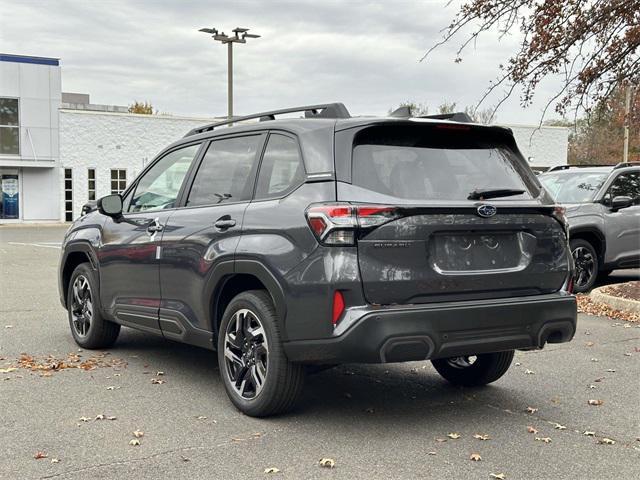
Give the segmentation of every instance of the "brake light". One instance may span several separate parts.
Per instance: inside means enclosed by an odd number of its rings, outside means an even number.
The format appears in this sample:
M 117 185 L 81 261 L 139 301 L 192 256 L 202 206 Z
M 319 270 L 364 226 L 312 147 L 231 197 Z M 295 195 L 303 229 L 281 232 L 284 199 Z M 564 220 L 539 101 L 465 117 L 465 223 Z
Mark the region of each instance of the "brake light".
M 335 326 L 342 315 L 344 311 L 345 307 L 344 297 L 341 292 L 338 290 L 334 292 L 333 300 L 332 317 L 332 324 Z
M 385 205 L 356 205 L 338 204 L 311 205 L 307 210 L 306 214 L 309 225 L 319 242 L 326 245 L 355 245 L 355 236 L 357 229 L 367 229 L 376 227 L 400 217 L 397 207 Z

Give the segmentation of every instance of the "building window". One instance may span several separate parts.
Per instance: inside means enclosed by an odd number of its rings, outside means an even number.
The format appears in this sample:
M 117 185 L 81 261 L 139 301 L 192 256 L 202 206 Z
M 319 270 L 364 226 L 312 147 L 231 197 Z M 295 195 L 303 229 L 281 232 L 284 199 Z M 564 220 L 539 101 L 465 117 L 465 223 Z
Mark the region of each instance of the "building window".
M 96 173 L 94 168 L 89 168 L 88 171 L 88 201 L 92 201 L 96 200 L 96 176 L 95 178 Z
M 121 194 L 126 188 L 126 169 L 111 169 L 111 194 Z
M 64 191 L 65 199 L 64 203 L 65 207 L 65 221 L 69 222 L 73 221 L 73 188 L 72 169 L 68 168 L 64 168 Z
M 13 155 L 19 155 L 20 151 L 19 140 L 20 136 L 19 131 L 19 101 L 15 98 L 0 98 L 0 154 Z

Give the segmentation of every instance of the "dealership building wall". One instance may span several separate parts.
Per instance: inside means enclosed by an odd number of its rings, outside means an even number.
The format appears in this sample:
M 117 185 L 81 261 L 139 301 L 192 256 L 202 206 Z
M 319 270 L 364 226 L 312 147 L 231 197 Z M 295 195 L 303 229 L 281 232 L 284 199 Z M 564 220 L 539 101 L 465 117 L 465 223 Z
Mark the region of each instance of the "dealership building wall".
M 60 113 L 60 158 L 59 183 L 67 188 L 58 189 L 60 209 L 57 217 L 63 220 L 70 217 L 75 218 L 80 214 L 82 206 L 89 200 L 93 200 L 109 194 L 118 192 L 132 181 L 155 155 L 165 147 L 184 136 L 191 129 L 213 120 L 157 115 L 144 115 L 91 110 L 61 108 Z M 90 176 L 94 180 L 90 184 Z

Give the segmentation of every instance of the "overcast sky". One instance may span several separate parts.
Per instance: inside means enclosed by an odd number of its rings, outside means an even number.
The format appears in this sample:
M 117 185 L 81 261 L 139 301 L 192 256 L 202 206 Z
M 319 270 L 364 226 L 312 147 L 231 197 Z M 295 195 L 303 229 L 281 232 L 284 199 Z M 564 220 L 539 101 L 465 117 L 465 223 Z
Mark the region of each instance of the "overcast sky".
M 0 0 L 0 52 L 7 53 L 57 57 L 61 58 L 63 91 L 90 93 L 92 103 L 127 105 L 134 100 L 148 100 L 159 110 L 177 115 L 206 116 L 226 114 L 226 47 L 196 30 L 213 26 L 228 32 L 236 26 L 247 27 L 262 37 L 234 47 L 235 113 L 239 114 L 298 105 L 336 101 L 344 102 L 352 114 L 382 114 L 406 99 L 427 103 L 433 112 L 444 101 L 456 101 L 458 106 L 475 105 L 498 70 L 498 66 L 517 48 L 518 35 L 498 40 L 497 35 L 487 35 L 463 56 L 463 63 L 454 64 L 456 45 L 443 47 L 420 64 L 419 59 L 438 38 L 455 13 L 455 3 L 447 8 L 445 0 L 367 2 L 326 0 L 304 1 L 185 1 L 131 0 L 127 1 L 45 0 Z M 498 123 L 538 123 L 542 108 L 553 92 L 547 89 L 555 82 L 547 82 L 537 94 L 534 105 L 526 109 L 521 108 L 516 96 L 498 111 Z

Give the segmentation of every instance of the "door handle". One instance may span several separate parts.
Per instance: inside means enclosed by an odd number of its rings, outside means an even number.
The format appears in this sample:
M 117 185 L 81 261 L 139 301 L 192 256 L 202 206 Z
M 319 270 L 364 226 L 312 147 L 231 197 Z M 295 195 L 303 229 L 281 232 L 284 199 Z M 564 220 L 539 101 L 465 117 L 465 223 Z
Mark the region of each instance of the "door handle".
M 149 224 L 147 228 L 147 232 L 151 234 L 158 233 L 156 232 L 161 232 L 164 228 L 162 224 L 161 224 L 156 220 L 155 220 Z
M 225 215 L 217 220 L 214 224 L 215 227 L 221 230 L 225 230 L 229 228 L 233 227 L 236 225 L 236 221 L 232 219 L 229 215 Z

